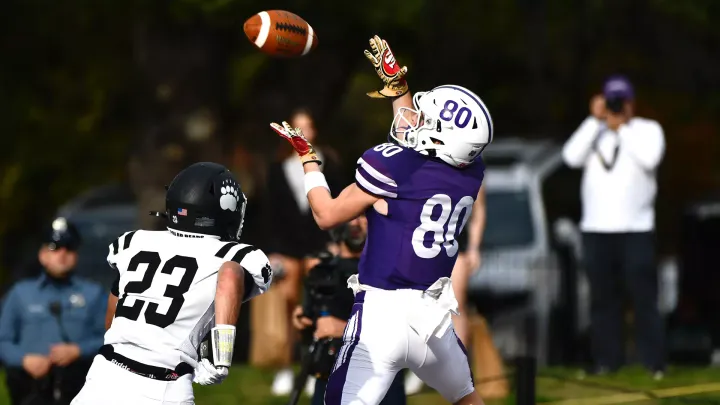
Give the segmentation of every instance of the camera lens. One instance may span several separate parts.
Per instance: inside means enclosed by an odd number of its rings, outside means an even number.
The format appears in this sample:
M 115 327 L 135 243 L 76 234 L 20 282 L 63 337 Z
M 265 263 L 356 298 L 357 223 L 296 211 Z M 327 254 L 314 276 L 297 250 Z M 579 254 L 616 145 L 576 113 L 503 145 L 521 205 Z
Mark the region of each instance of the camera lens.
M 619 113 L 623 111 L 624 106 L 624 102 L 625 100 L 621 98 L 611 98 L 606 100 L 606 108 L 611 111 L 615 113 Z

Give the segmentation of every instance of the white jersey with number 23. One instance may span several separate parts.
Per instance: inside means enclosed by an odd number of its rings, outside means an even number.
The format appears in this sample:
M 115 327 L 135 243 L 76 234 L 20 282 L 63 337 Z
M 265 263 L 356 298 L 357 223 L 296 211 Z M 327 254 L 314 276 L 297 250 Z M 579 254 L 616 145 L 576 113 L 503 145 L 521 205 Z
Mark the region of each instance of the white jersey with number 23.
M 238 262 L 255 282 L 244 301 L 266 291 L 271 282 L 272 272 L 265 254 L 254 246 L 233 242 L 224 242 L 211 236 L 180 233 L 172 231 L 147 231 L 139 230 L 123 234 L 110 245 L 108 263 L 120 273 L 113 291 L 119 298 L 111 328 L 106 332 L 104 343 L 113 345 L 115 352 L 134 360 L 149 365 L 174 369 L 180 362 L 186 362 L 194 368 L 198 360 L 198 348 L 201 340 L 214 325 L 214 302 L 219 268 L 226 261 Z

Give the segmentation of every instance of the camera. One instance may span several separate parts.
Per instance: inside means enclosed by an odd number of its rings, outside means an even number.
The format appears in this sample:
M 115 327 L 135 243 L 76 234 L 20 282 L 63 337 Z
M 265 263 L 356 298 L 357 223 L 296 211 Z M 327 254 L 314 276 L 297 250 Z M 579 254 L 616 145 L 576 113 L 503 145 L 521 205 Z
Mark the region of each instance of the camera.
M 614 113 L 622 113 L 624 109 L 625 99 L 621 98 L 608 98 L 610 99 L 606 99 L 606 108 L 610 111 Z
M 367 233 L 361 222 L 354 220 L 335 229 L 329 233 L 333 241 L 339 248 L 338 257 L 326 251 L 316 256 L 321 261 L 310 270 L 304 282 L 303 313 L 315 326 L 320 318 L 331 317 L 346 321 L 350 318 L 354 302 L 354 293 L 348 286 L 347 281 L 350 276 L 358 273 L 359 258 L 364 246 Z M 303 343 L 307 344 L 307 351 L 302 357 L 301 372 L 296 376 L 288 404 L 296 405 L 301 391 L 310 375 L 314 376 L 319 380 L 328 380 L 334 366 L 336 357 L 343 344 L 343 337 L 329 337 L 321 339 L 314 339 L 315 327 L 302 329 Z
M 347 279 L 352 275 L 357 273 L 357 259 L 344 259 L 334 256 L 327 251 L 319 255 L 320 263 L 311 269 L 304 283 L 306 296 L 303 305 L 303 311 L 306 316 L 314 321 L 323 316 L 331 316 L 345 320 L 349 318 L 354 300 L 353 292 L 347 287 Z
M 352 292 L 347 286 L 347 278 L 356 273 L 358 260 L 354 259 L 344 259 L 336 257 L 328 252 L 324 252 L 318 256 L 321 260 L 319 264 L 312 268 L 305 280 L 305 299 L 303 303 L 303 309 L 304 315 L 312 320 L 314 325 L 320 317 L 330 316 L 345 320 L 349 319 L 355 297 Z M 332 369 L 336 355 L 343 343 L 342 338 L 328 338 L 317 340 L 313 340 L 314 328 L 308 328 L 303 333 L 303 341 L 308 344 L 307 363 L 309 373 L 321 379 L 327 379 Z

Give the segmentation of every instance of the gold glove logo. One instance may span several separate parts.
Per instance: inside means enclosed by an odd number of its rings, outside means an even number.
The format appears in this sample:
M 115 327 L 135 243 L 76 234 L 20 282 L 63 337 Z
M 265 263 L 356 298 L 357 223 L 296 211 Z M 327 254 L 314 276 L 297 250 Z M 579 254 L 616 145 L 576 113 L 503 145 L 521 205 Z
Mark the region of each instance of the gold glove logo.
M 394 75 L 397 71 L 397 67 L 396 60 L 390 49 L 387 49 L 383 58 L 384 65 L 383 66 L 384 71 L 389 75 Z

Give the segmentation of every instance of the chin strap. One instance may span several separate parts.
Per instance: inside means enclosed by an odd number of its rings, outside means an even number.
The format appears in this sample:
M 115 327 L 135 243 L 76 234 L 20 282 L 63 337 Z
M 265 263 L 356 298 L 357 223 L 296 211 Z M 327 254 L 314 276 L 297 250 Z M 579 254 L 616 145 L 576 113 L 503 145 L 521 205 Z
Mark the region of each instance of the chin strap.
M 148 213 L 152 216 L 160 217 L 166 219 L 168 219 L 168 215 L 166 213 L 162 212 L 151 211 Z

